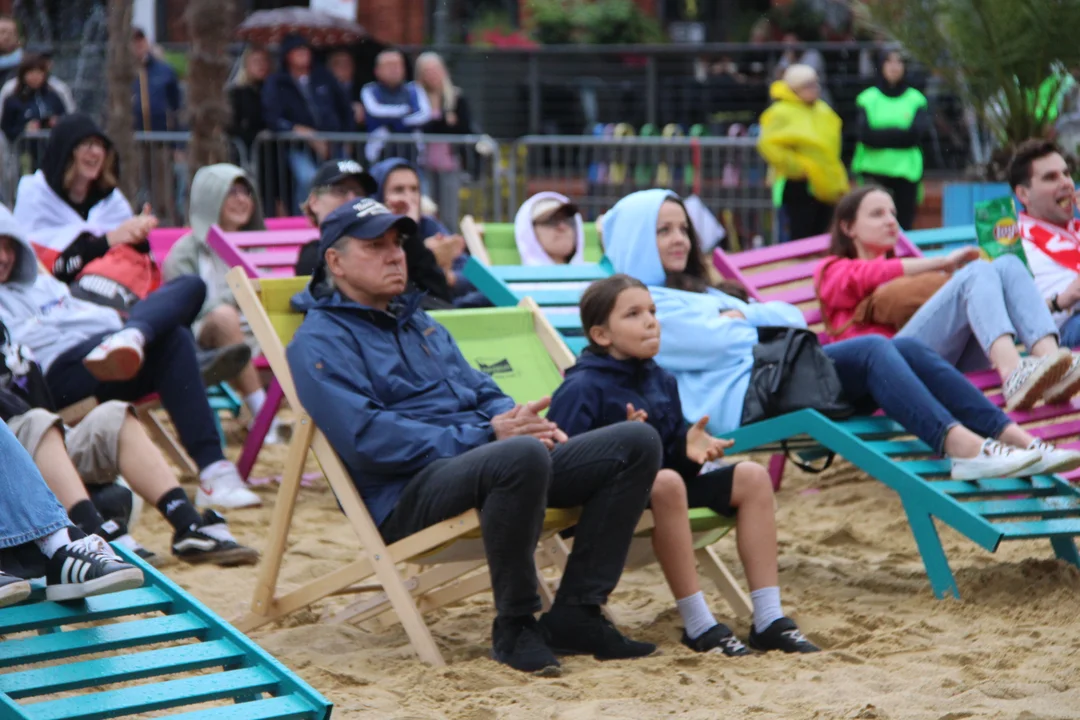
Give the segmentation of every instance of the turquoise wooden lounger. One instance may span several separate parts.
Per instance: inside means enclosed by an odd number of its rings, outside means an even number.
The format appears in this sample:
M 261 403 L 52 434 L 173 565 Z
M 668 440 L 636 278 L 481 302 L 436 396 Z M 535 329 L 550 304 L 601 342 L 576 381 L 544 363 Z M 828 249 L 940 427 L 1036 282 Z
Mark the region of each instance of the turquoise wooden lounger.
M 993 553 L 1002 541 L 1048 538 L 1057 557 L 1080 567 L 1080 558 L 1073 538 L 1080 533 L 1080 491 L 1058 476 L 960 481 L 949 480 L 949 461 L 935 457 L 931 449 L 886 416 L 860 417 L 840 422 L 832 421 L 815 411 L 806 410 L 746 426 L 726 435 L 736 441 L 731 453 L 776 450 L 782 441 L 788 450 L 823 447 L 838 454 L 869 475 L 887 485 L 899 495 L 936 598 L 960 595 L 933 520 L 939 520 Z
M 93 597 L 77 603 L 30 602 L 0 610 L 0 717 L 4 720 L 96 720 L 176 708 L 175 720 L 329 720 L 332 706 L 324 697 L 265 651 L 170 580 L 123 549 L 117 548 L 127 561 L 140 566 L 147 580 L 142 588 Z M 67 630 L 68 626 L 104 620 L 110 623 Z
M 485 265 L 471 257 L 463 269 L 464 275 L 497 307 L 515 306 L 525 297 L 532 297 L 551 324 L 563 337 L 567 345 L 577 356 L 587 344 L 582 332 L 578 303 L 581 295 L 591 282 L 611 275 L 612 271 L 607 261 L 577 265 L 528 266 L 514 265 Z

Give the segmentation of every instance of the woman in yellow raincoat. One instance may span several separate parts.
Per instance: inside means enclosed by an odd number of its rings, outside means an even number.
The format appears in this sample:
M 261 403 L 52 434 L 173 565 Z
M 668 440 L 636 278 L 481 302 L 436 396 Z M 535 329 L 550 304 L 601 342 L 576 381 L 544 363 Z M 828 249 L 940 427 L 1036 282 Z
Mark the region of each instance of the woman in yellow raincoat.
M 824 233 L 828 230 L 834 205 L 849 189 L 847 172 L 841 160 L 841 119 L 820 97 L 821 89 L 816 71 L 808 65 L 796 64 L 787 68 L 781 80 L 774 82 L 769 91 L 774 102 L 760 117 L 759 151 L 769 165 L 774 184 L 773 201 L 785 209 L 789 220 L 790 239 L 798 239 Z

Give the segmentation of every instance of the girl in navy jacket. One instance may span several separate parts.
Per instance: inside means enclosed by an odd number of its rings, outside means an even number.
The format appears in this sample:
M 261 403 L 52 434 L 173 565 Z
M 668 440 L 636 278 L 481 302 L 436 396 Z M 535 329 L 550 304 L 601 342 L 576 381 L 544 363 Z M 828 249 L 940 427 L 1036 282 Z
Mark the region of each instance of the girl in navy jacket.
M 736 518 L 737 546 L 751 589 L 754 617 L 748 645 L 758 651 L 813 652 L 818 650 L 782 612 L 778 585 L 777 548 L 772 485 L 766 470 L 756 463 L 742 462 L 701 473 L 703 464 L 720 458 L 733 442 L 712 437 L 705 428 L 709 417 L 699 418 L 691 425 L 684 419 L 675 378 L 652 360 L 660 347 L 660 330 L 651 296 L 645 284 L 626 275 L 616 275 L 592 284 L 580 301 L 581 320 L 589 345 L 552 398 L 547 417 L 571 436 L 626 420 L 649 422 L 660 434 L 664 444 L 664 464 L 655 481 L 650 501 L 655 523 L 653 547 L 684 623 L 683 644 L 698 652 L 719 652 L 729 656 L 747 655 L 748 651 L 728 627 L 714 619 L 700 590 L 688 516 L 688 507 L 706 507 L 721 515 Z

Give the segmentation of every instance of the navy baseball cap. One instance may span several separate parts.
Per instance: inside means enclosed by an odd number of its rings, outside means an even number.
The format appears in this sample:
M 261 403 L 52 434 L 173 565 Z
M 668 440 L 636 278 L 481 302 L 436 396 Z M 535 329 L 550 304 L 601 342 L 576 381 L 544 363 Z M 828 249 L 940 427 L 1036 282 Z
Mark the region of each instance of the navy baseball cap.
M 320 165 L 313 178 L 312 187 L 320 187 L 331 186 L 344 180 L 352 178 L 357 180 L 367 195 L 374 195 L 378 189 L 378 185 L 373 176 L 369 173 L 355 160 L 347 159 L 330 160 Z
M 324 220 L 320 227 L 319 258 L 324 257 L 327 249 L 340 239 L 347 236 L 363 240 L 377 239 L 392 227 L 397 227 L 402 235 L 411 235 L 417 233 L 417 223 L 408 216 L 394 214 L 385 205 L 369 198 L 363 198 L 335 209 Z

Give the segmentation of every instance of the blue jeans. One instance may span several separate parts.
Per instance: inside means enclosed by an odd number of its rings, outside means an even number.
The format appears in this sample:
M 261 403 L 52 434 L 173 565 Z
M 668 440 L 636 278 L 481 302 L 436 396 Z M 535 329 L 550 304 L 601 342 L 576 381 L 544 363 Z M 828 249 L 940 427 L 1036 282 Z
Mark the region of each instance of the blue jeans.
M 921 340 L 945 359 L 965 372 L 989 367 L 987 353 L 992 343 L 1005 334 L 1015 338 L 1030 350 L 1036 342 L 1048 336 L 1057 337 L 1057 327 L 1027 268 L 1015 255 L 1008 254 L 989 262 L 973 262 L 959 271 L 927 302 L 922 306 L 896 336 Z
M 289 151 L 288 160 L 293 182 L 293 192 L 294 200 L 293 211 L 299 214 L 301 206 L 308 196 L 317 168 L 315 160 L 311 153 L 303 149 Z
M 1074 314 L 1067 319 L 1060 329 L 1060 341 L 1063 346 L 1073 348 L 1080 346 L 1080 314 Z
M 67 514 L 45 482 L 30 456 L 4 422 L 0 424 L 0 457 L 4 458 L 0 466 L 0 549 L 12 548 L 46 536 L 71 524 Z
M 824 350 L 836 367 L 843 388 L 850 401 L 866 411 L 877 407 L 940 454 L 943 454 L 945 436 L 952 427 L 961 424 L 983 437 L 996 438 L 1012 421 L 994 405 L 954 367 L 922 342 L 909 338 L 888 339 L 874 334 L 826 345 Z

